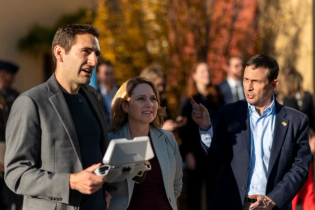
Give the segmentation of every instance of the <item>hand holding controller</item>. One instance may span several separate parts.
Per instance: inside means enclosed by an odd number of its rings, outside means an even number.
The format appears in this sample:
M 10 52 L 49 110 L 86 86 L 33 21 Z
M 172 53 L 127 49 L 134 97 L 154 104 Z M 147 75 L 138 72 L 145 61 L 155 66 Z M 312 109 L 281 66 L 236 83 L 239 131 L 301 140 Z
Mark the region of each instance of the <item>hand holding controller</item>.
M 106 176 L 108 174 L 111 167 L 108 165 L 102 165 L 100 166 L 94 170 L 94 173 L 99 176 Z
M 151 166 L 148 160 L 152 159 L 154 157 L 154 153 L 152 149 L 149 137 L 145 136 L 141 137 L 137 137 L 131 140 L 128 140 L 124 138 L 118 139 L 112 139 L 109 144 L 106 152 L 103 158 L 102 163 L 105 165 L 100 165 L 92 171 L 98 176 L 106 177 L 106 182 L 110 183 L 122 181 L 128 178 L 133 179 L 137 182 L 140 182 L 146 177 L 142 175 L 147 171 L 151 169 Z

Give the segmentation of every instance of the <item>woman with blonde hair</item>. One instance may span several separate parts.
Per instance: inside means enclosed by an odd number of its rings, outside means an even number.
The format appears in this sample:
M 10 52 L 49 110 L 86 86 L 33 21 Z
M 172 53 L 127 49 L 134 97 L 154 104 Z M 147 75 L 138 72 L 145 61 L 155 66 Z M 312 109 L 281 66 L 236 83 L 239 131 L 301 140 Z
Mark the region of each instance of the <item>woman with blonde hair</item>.
M 164 123 L 162 128 L 166 130 L 173 131 L 178 128 L 184 125 L 185 124 L 187 119 L 182 117 L 183 116 L 177 116 L 175 120 L 175 121 L 171 118 L 170 113 L 168 106 L 168 103 L 165 92 L 166 88 L 166 76 L 161 67 L 157 65 L 153 65 L 147 67 L 141 71 L 140 76 L 145 78 L 153 82 L 156 86 L 159 93 L 160 97 L 161 104 L 160 105 L 161 107 L 165 107 L 166 113 L 164 117 Z
M 120 138 L 132 139 L 141 136 L 149 136 L 152 146 L 154 150 L 155 156 L 150 162 L 152 169 L 146 175 L 145 179 L 140 183 L 136 183 L 132 180 L 128 179 L 124 181 L 116 183 L 108 184 L 107 188 L 112 197 L 109 209 L 118 210 L 128 209 L 131 210 L 137 209 L 164 210 L 177 209 L 176 200 L 180 193 L 182 188 L 182 160 L 179 151 L 178 146 L 172 133 L 161 128 L 163 124 L 163 117 L 165 113 L 164 109 L 160 107 L 160 98 L 156 86 L 150 81 L 144 78 L 138 77 L 127 81 L 120 87 L 115 96 L 112 103 L 112 117 L 111 132 L 109 135 L 109 140 Z

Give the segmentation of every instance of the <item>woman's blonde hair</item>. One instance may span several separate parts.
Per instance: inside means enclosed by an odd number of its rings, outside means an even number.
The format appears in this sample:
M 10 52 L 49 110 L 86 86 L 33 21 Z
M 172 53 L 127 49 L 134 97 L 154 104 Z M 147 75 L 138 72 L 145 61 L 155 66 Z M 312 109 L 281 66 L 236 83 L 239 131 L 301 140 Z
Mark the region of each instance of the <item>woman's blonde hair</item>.
M 296 94 L 298 91 L 301 95 L 300 96 L 302 100 L 304 98 L 303 79 L 302 75 L 294 68 L 290 67 L 292 68 L 289 68 L 285 69 L 284 74 L 284 81 L 283 92 L 284 96 L 289 95 L 290 95 L 294 98 L 296 98 Z
M 161 68 L 161 67 L 157 65 L 152 65 L 154 66 L 149 66 L 142 70 L 140 74 L 140 77 L 143 77 L 154 82 L 157 78 L 161 77 L 165 79 L 166 79 L 166 75 L 165 74 Z
M 123 83 L 117 92 L 112 102 L 111 107 L 111 120 L 112 118 L 110 131 L 115 132 L 124 124 L 128 121 L 128 114 L 124 112 L 123 108 L 122 107 L 122 101 L 126 101 L 130 98 L 133 93 L 133 91 L 137 85 L 145 83 L 151 86 L 156 96 L 157 101 L 158 105 L 157 115 L 153 121 L 149 124 L 155 127 L 162 127 L 164 120 L 165 112 L 165 108 L 160 107 L 160 97 L 156 87 L 154 83 L 151 81 L 147 79 L 140 77 L 135 77 L 137 78 L 130 79 Z
M 281 76 L 280 81 L 280 85 L 279 92 L 277 95 L 277 100 L 282 103 L 284 98 L 289 95 L 296 99 L 296 94 L 297 92 L 300 93 L 300 98 L 302 99 L 304 98 L 303 79 L 302 75 L 294 68 L 293 67 L 289 67 L 284 70 L 282 75 Z

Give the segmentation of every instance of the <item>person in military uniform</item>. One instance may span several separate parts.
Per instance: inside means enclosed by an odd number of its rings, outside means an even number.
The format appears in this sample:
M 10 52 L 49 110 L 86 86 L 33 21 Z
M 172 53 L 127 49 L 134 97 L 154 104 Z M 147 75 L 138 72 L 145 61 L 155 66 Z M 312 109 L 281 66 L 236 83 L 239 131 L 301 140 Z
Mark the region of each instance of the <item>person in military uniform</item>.
M 5 197 L 7 196 L 6 194 L 6 190 L 9 189 L 3 185 L 5 185 L 3 178 L 4 174 L 4 164 L 3 162 L 4 158 L 5 138 L 5 127 L 7 119 L 7 107 L 4 98 L 3 98 L 0 93 L 0 209 L 6 209 L 6 201 Z
M 15 99 L 18 97 L 19 93 L 15 90 L 12 87 L 13 84 L 15 80 L 15 76 L 19 69 L 20 68 L 16 65 L 10 62 L 4 61 L 0 61 L 0 92 L 1 94 L 4 98 L 8 108 L 8 112 L 10 112 L 11 107 Z
M 4 152 L 1 148 L 5 145 L 5 132 L 6 122 L 12 105 L 15 99 L 18 97 L 19 93 L 12 88 L 15 78 L 15 76 L 20 67 L 10 62 L 6 61 L 1 61 L 0 59 L 0 208 L 6 210 L 10 210 L 12 205 L 15 204 L 17 210 L 21 209 L 22 204 L 23 196 L 17 195 L 14 193 L 5 185 L 3 177 L 4 170 L 3 163 L 1 162 L 2 156 L 5 155 L 1 153 Z

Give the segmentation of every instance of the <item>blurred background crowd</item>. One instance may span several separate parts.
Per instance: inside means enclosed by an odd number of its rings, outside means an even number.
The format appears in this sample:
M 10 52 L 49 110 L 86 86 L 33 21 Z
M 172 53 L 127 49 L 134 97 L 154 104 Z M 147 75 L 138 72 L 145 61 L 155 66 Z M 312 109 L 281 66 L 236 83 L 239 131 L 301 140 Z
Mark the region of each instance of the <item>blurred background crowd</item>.
M 152 0 L 57 0 L 53 1 L 19 0 L 6 1 L 0 0 L 0 95 L 0 172 L 3 173 L 3 153 L 5 142 L 4 132 L 7 117 L 13 102 L 19 94 L 47 80 L 54 71 L 54 67 L 50 47 L 56 28 L 72 23 L 89 23 L 100 29 L 101 34 L 100 39 L 101 55 L 91 83 L 103 97 L 105 108 L 105 117 L 109 127 L 111 102 L 120 85 L 128 79 L 139 75 L 154 81 L 161 96 L 161 106 L 166 107 L 167 114 L 163 128 L 173 131 L 179 145 L 183 159 L 184 181 L 184 190 L 178 201 L 179 209 L 205 209 L 214 186 L 211 181 L 214 175 L 210 167 L 200 155 L 198 126 L 191 120 L 191 108 L 188 99 L 191 95 L 196 102 L 204 104 L 210 113 L 212 123 L 215 125 L 220 108 L 225 104 L 244 99 L 242 80 L 244 65 L 251 56 L 262 52 L 276 58 L 280 66 L 280 84 L 274 94 L 279 102 L 308 114 L 310 125 L 309 133 L 312 153 L 315 149 L 315 114 L 313 96 L 315 84 L 314 57 L 315 44 L 313 40 L 315 25 L 313 11 L 315 7 L 315 1 L 309 0 L 300 1 L 296 0 Z M 22 199 L 7 189 L 1 176 L 0 181 L 0 209 L 21 209 Z M 293 201 L 301 206 L 314 205 L 310 208 L 315 210 L 313 188 L 313 172 L 307 185 Z

